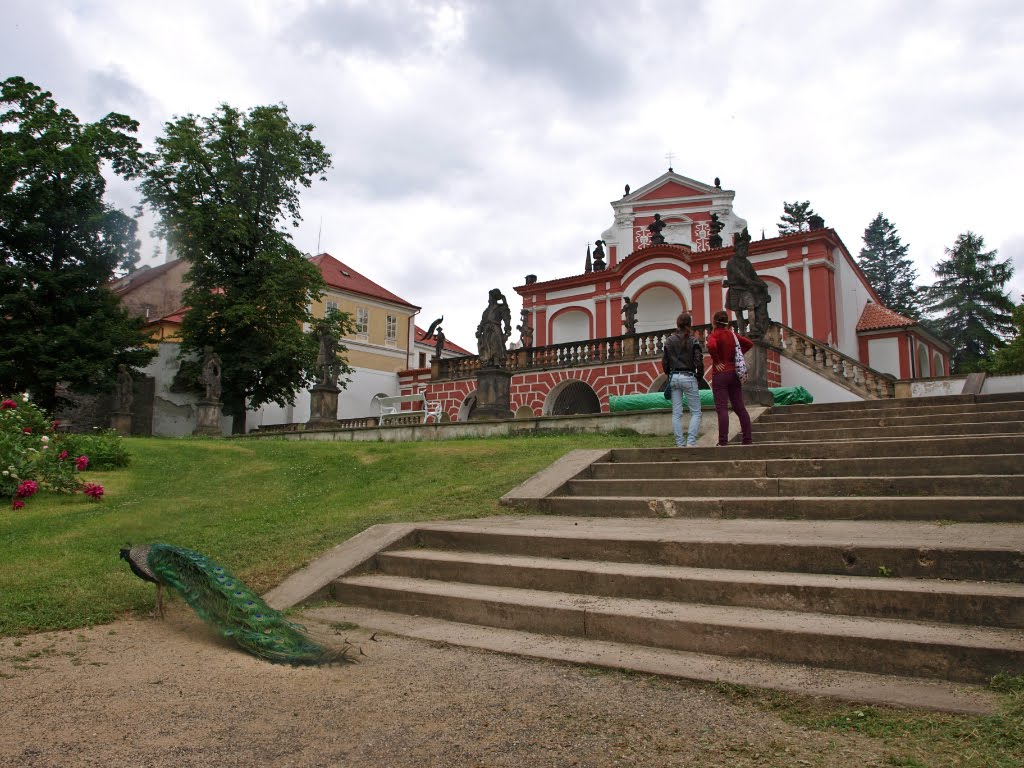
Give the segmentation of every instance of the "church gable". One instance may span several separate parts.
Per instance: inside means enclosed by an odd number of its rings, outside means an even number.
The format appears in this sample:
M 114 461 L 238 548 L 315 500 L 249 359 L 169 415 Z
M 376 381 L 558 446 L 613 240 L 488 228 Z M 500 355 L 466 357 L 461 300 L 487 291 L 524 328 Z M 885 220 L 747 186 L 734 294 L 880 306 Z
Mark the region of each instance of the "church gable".
M 710 195 L 723 191 L 703 183 L 676 173 L 670 170 L 661 176 L 645 185 L 631 194 L 624 197 L 622 202 L 627 201 L 636 204 L 689 197 Z

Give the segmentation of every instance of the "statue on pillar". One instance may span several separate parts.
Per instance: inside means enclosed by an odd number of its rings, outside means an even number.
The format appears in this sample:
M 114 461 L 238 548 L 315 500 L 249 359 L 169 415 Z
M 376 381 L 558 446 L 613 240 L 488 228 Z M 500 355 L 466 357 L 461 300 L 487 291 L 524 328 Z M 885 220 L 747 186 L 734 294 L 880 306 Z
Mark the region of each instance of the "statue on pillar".
M 500 367 L 504 365 L 507 351 L 506 343 L 511 334 L 511 316 L 507 302 L 501 291 L 496 288 L 490 290 L 488 305 L 484 311 L 476 332 L 478 343 L 478 353 L 481 367 Z
M 317 386 L 329 388 L 336 388 L 339 371 L 337 356 L 338 346 L 331 330 L 330 324 L 325 320 L 321 320 L 318 326 L 319 348 L 315 364 L 317 375 Z
M 221 377 L 222 365 L 221 358 L 209 345 L 204 350 L 201 379 L 205 392 L 204 402 L 213 403 L 219 403 L 221 395 Z
M 734 254 L 727 264 L 727 270 L 725 306 L 737 315 L 737 328 L 740 333 L 754 339 L 761 338 L 767 330 L 770 323 L 767 308 L 770 299 L 767 283 L 757 275 L 748 257 L 749 244 L 751 239 L 748 231 L 745 227 L 742 232 L 734 236 Z
M 133 380 L 126 364 L 119 364 L 116 380 L 115 399 L 116 399 L 115 412 L 122 414 L 130 414 L 133 401 Z

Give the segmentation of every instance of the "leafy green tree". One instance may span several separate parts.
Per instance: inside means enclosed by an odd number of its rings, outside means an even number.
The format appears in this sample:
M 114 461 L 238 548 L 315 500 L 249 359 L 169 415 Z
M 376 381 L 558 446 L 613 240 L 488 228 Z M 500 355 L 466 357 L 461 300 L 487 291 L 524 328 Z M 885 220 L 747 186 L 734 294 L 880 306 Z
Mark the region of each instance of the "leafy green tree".
M 118 175 L 131 180 L 143 171 L 146 163 L 134 135 L 138 124 L 125 115 L 111 113 L 98 122 L 84 125 L 70 110 L 60 109 L 51 94 L 20 77 L 11 77 L 0 83 L 0 350 L 0 392 L 28 392 L 43 409 L 52 410 L 57 403 L 56 385 L 63 382 L 76 391 L 109 391 L 113 386 L 119 363 L 135 368 L 145 365 L 153 353 L 144 347 L 143 321 L 130 318 L 106 286 L 117 272 L 132 270 L 139 257 L 136 220 L 103 202 L 106 183 L 102 172 L 105 162 Z
M 293 245 L 284 225 L 299 226 L 299 192 L 328 169 L 332 160 L 322 144 L 312 137 L 313 126 L 293 124 L 284 105 L 254 107 L 247 114 L 225 104 L 210 117 L 184 116 L 167 123 L 157 145 L 154 164 L 141 186 L 146 200 L 161 216 L 159 232 L 173 242 L 178 253 L 190 264 L 183 299 L 190 308 L 182 323 L 182 355 L 200 356 L 209 345 L 222 358 L 222 395 L 225 413 L 233 417 L 234 432 L 244 431 L 245 410 L 271 402 L 293 404 L 296 392 L 313 381 L 317 343 L 302 327 L 311 326 L 310 303 L 321 296 L 325 286 L 318 270 Z
M 810 218 L 816 215 L 813 209 L 811 209 L 809 201 L 787 203 L 783 203 L 784 212 L 778 225 L 779 236 L 810 230 Z
M 1003 288 L 1013 275 L 1011 260 L 997 261 L 997 250 L 986 251 L 983 237 L 969 231 L 958 236 L 952 248 L 944 249 L 947 257 L 933 268 L 938 279 L 927 291 L 926 300 L 939 336 L 949 342 L 954 348 L 952 367 L 956 373 L 974 372 L 980 369 L 996 350 L 1002 348 L 1013 331 L 1012 313 L 1015 306 Z
M 921 313 L 916 284 L 918 274 L 911 260 L 907 258 L 908 246 L 902 243 L 895 227 L 880 212 L 864 230 L 864 246 L 859 253 L 858 264 L 877 293 L 883 305 L 909 318 L 917 319 Z
M 998 350 L 994 353 L 990 362 L 983 366 L 988 373 L 997 374 L 1019 374 L 1024 373 L 1024 300 L 1013 309 L 1012 320 L 1016 330 L 1016 336 L 1010 341 L 1008 345 Z

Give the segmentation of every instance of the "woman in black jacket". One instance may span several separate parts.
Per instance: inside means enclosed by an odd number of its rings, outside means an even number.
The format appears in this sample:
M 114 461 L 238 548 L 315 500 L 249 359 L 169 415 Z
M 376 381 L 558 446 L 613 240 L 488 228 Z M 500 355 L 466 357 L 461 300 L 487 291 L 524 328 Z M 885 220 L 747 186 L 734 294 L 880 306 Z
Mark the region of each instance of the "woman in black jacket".
M 677 330 L 669 336 L 665 343 L 662 364 L 663 370 L 668 379 L 672 403 L 672 417 L 673 431 L 677 447 L 695 447 L 699 434 L 701 419 L 701 406 L 699 390 L 699 380 L 703 375 L 703 351 L 698 340 L 693 334 L 691 314 L 684 312 L 677 317 Z M 687 399 L 690 415 L 688 431 L 684 437 L 682 426 L 683 396 Z

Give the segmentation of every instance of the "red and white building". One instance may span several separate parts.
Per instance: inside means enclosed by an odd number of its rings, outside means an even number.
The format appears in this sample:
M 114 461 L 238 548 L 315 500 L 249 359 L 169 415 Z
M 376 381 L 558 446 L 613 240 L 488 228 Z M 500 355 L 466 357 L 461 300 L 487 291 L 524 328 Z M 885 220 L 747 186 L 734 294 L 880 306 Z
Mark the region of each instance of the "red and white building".
M 726 266 L 733 253 L 733 237 L 748 225 L 733 211 L 734 192 L 688 178 L 670 170 L 657 179 L 611 203 L 614 222 L 600 237 L 604 244 L 604 267 L 567 276 L 528 276 L 524 284 L 515 287 L 534 330 L 534 349 L 512 355 L 512 411 L 524 416 L 559 413 L 558 394 L 576 382 L 594 393 L 589 407 L 607 411 L 609 396 L 653 391 L 660 387 L 661 370 L 655 354 L 645 359 L 623 360 L 615 340 L 626 334 L 622 309 L 626 298 L 637 302 L 636 333 L 642 345 L 646 334 L 672 328 L 679 312 L 690 311 L 695 325 L 708 324 L 714 312 L 724 307 Z M 874 374 L 906 379 L 949 375 L 950 348 L 913 321 L 885 308 L 836 231 L 822 226 L 808 231 L 750 242 L 749 260 L 770 289 L 769 317 L 781 326 L 777 337 L 799 339 L 809 357 L 826 359 L 831 370 L 850 370 L 858 364 L 870 370 L 848 378 L 876 378 Z M 471 364 L 446 364 L 434 372 L 429 396 L 442 400 L 451 419 L 466 418 L 475 390 Z M 769 386 L 813 385 L 811 373 L 774 352 L 769 352 Z M 658 214 L 663 224 L 664 244 L 653 244 L 648 226 Z M 721 225 L 722 247 L 711 248 L 712 213 Z M 830 384 L 812 392 L 817 399 L 835 399 L 834 385 Z M 567 346 L 582 352 L 544 353 L 543 348 Z M 610 344 L 617 352 L 593 353 L 599 344 Z M 576 391 L 575 403 L 588 401 L 586 392 Z M 602 355 L 614 363 L 588 365 Z

